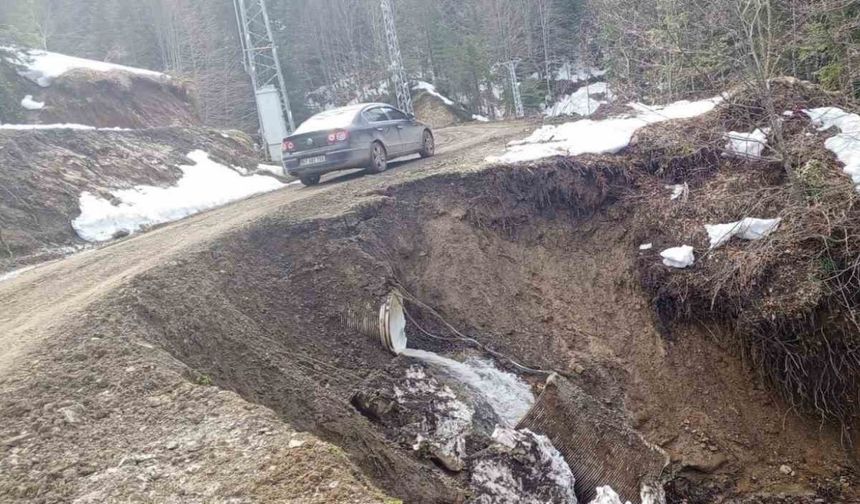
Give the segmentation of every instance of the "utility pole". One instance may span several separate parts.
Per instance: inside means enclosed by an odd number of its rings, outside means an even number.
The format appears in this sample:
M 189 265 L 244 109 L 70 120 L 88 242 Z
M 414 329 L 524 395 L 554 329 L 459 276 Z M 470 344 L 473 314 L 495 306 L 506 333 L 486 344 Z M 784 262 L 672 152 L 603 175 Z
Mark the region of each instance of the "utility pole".
M 509 74 L 509 79 L 511 83 L 513 97 L 514 101 L 515 113 L 517 118 L 522 118 L 525 116 L 524 107 L 521 95 L 520 86 L 517 76 L 516 71 L 519 61 L 517 60 L 512 60 L 503 64 L 507 67 Z
M 277 50 L 275 45 L 265 0 L 233 0 L 244 57 L 245 68 L 251 79 L 254 88 L 261 134 L 267 146 L 269 156 L 278 162 L 281 158 L 281 141 L 291 132 L 296 129 Z
M 381 0 L 381 6 L 383 17 L 389 54 L 391 62 L 390 69 L 395 89 L 397 104 L 400 109 L 409 114 L 414 114 L 414 111 L 409 83 L 405 76 L 394 15 L 390 0 Z

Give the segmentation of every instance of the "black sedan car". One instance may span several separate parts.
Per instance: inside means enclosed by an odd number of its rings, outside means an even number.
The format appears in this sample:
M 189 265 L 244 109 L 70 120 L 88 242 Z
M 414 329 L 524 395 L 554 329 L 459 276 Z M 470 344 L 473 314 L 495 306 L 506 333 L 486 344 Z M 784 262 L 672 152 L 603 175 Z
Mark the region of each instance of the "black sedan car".
M 283 141 L 283 162 L 285 171 L 290 175 L 299 178 L 305 186 L 318 184 L 322 175 L 334 171 L 361 168 L 365 168 L 368 173 L 381 173 L 387 169 L 389 160 L 418 153 L 423 157 L 431 157 L 435 152 L 435 142 L 433 133 L 430 127 L 418 121 L 413 117 L 387 104 L 372 103 L 349 106 L 322 112 L 305 121 L 294 133 Z

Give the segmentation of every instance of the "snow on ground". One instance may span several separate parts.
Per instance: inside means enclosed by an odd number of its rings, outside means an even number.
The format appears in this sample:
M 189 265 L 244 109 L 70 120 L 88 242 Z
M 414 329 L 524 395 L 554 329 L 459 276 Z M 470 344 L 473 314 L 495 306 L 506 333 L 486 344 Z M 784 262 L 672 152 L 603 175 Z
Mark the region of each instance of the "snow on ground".
M 472 119 L 479 122 L 490 122 L 490 119 L 482 115 L 476 114 L 472 114 Z
M 587 117 L 595 113 L 601 105 L 608 103 L 612 100 L 612 95 L 607 83 L 603 82 L 599 82 L 593 84 L 585 85 L 572 94 L 564 96 L 545 112 L 548 117 L 555 117 L 569 115 L 576 115 Z
M 674 268 L 683 269 L 692 266 L 695 262 L 694 248 L 686 245 L 679 247 L 663 250 L 660 255 L 662 256 L 664 265 Z
M 555 73 L 555 80 L 565 80 L 575 82 L 580 82 L 589 80 L 593 78 L 601 77 L 605 75 L 607 71 L 598 69 L 593 67 L 588 67 L 581 64 L 573 64 L 568 62 L 562 65 Z
M 0 274 L 0 282 L 1 282 L 13 279 L 28 271 L 35 269 L 37 267 L 34 265 L 32 265 L 8 272 L 4 274 Z
M 588 504 L 624 504 L 617 493 L 609 486 L 596 487 L 596 497 Z M 629 501 L 625 504 L 630 504 Z
M 184 175 L 173 187 L 139 186 L 110 192 L 120 203 L 116 206 L 109 201 L 89 192 L 82 193 L 80 197 L 81 216 L 72 222 L 72 226 L 81 238 L 90 242 L 107 241 L 121 233 L 133 233 L 154 225 L 178 220 L 193 214 L 257 194 L 283 188 L 284 184 L 271 177 L 255 175 L 244 177 L 231 168 L 212 161 L 205 151 L 195 150 L 187 156 L 196 164 L 180 167 Z
M 117 127 L 109 128 L 98 128 L 86 125 L 71 123 L 62 123 L 58 124 L 0 124 L 0 130 L 17 130 L 21 131 L 40 130 L 87 130 L 110 131 L 131 131 L 127 128 L 121 128 Z
M 257 168 L 257 172 L 267 172 L 277 176 L 281 177 L 285 176 L 284 169 L 281 165 L 259 164 Z
M 627 147 L 636 131 L 648 125 L 674 119 L 692 118 L 711 111 L 723 100 L 722 96 L 710 99 L 693 102 L 684 100 L 662 107 L 653 107 L 637 103 L 628 105 L 638 113 L 631 117 L 620 117 L 597 121 L 586 119 L 554 126 L 550 125 L 542 127 L 524 140 L 511 142 L 508 147 L 507 152 L 500 156 L 486 158 L 490 162 L 504 162 L 508 163 L 534 160 L 559 155 L 568 155 L 572 156 L 588 153 L 616 153 Z
M 731 154 L 750 159 L 758 159 L 767 145 L 767 138 L 770 132 L 769 128 L 755 129 L 752 133 L 734 132 L 729 132 L 726 136 L 728 142 L 726 146 L 726 151 Z
M 17 59 L 16 63 L 23 65 L 23 69 L 18 73 L 43 87 L 50 86 L 53 80 L 67 72 L 77 69 L 84 69 L 101 72 L 118 71 L 123 71 L 159 79 L 168 78 L 165 74 L 153 71 L 64 55 L 57 53 L 31 49 L 19 49 L 6 47 L 5 49 L 12 52 Z
M 446 105 L 453 106 L 455 105 L 455 102 L 443 95 L 437 91 L 434 85 L 424 81 L 417 81 L 417 83 L 413 85 L 413 90 L 422 90 L 438 98 L 443 101 Z
M 21 102 L 21 106 L 28 110 L 40 110 L 44 108 L 45 104 L 44 102 L 39 102 L 33 99 L 33 95 L 26 95 Z
M 683 197 L 685 200 L 689 194 L 689 185 L 685 182 L 684 184 L 668 185 L 664 187 L 668 190 L 671 190 L 672 192 L 670 199 L 673 201 L 677 200 Z
M 740 221 L 726 224 L 705 225 L 705 227 L 710 239 L 710 249 L 713 250 L 721 246 L 730 241 L 732 237 L 736 237 L 746 240 L 760 240 L 770 235 L 778 229 L 781 222 L 781 218 L 771 219 L 746 218 Z
M 832 107 L 825 107 L 804 111 L 812 120 L 816 124 L 820 126 L 820 132 L 836 127 L 840 132 L 826 141 L 825 146 L 836 155 L 840 162 L 845 165 L 844 170 L 852 179 L 860 192 L 860 115 L 849 113 L 840 108 Z

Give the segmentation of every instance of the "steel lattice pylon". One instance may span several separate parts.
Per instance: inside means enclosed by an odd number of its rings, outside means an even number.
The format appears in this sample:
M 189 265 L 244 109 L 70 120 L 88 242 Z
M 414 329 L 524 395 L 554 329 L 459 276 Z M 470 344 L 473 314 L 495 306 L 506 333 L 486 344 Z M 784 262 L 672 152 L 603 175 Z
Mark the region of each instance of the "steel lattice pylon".
M 288 122 L 290 131 L 295 130 L 295 125 L 277 50 L 274 41 L 265 0 L 233 0 L 234 2 L 243 50 L 245 67 L 251 78 L 256 92 L 270 87 L 276 89 L 281 99 L 282 111 Z
M 405 112 L 412 115 L 414 111 L 409 83 L 405 76 L 394 15 L 390 0 L 381 0 L 381 6 L 385 28 L 387 45 L 391 61 L 391 72 L 394 83 L 395 90 L 398 107 Z
M 504 63 L 509 72 L 509 79 L 511 83 L 513 97 L 516 117 L 521 118 L 525 116 L 524 105 L 522 99 L 520 87 L 516 71 L 519 61 L 515 60 Z

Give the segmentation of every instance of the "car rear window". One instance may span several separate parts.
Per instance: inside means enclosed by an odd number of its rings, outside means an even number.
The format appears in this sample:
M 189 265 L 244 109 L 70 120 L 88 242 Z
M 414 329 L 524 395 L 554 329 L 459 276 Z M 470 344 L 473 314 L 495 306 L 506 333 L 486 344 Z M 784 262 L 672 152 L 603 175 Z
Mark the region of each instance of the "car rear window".
M 389 119 L 382 107 L 378 107 L 366 111 L 364 114 L 366 119 L 370 122 L 381 122 L 388 121 Z
M 343 108 L 323 112 L 313 116 L 306 121 L 298 128 L 294 131 L 293 135 L 297 135 L 319 131 L 324 131 L 347 128 L 352 124 L 361 108 Z
M 405 113 L 402 112 L 396 109 L 388 108 L 387 110 L 386 108 L 387 115 L 393 120 L 404 120 L 408 119 L 408 118 Z

